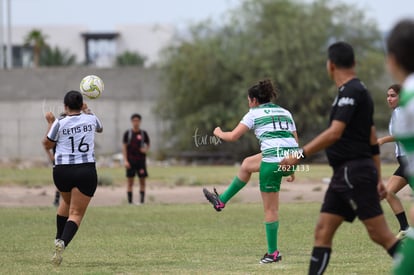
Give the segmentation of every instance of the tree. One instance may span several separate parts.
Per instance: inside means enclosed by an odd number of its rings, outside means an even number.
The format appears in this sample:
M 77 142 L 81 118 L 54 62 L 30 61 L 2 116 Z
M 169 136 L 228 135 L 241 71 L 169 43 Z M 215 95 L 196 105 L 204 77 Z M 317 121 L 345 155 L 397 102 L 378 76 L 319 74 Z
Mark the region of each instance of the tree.
M 42 50 L 39 65 L 42 66 L 70 66 L 75 64 L 76 63 L 76 59 L 75 55 L 71 54 L 70 54 L 68 50 L 62 50 L 57 47 L 57 46 L 53 48 L 47 47 L 46 47 Z
M 334 3 L 328 0 L 318 0 L 312 3 L 304 3 L 287 0 L 245 0 L 239 8 L 229 12 L 230 16 L 220 25 L 215 25 L 209 20 L 191 27 L 190 31 L 177 42 L 164 51 L 163 70 L 166 88 L 157 110 L 160 116 L 169 121 L 169 128 L 166 133 L 172 147 L 176 150 L 194 149 L 191 133 L 197 128 L 199 132 L 211 133 L 215 126 L 219 125 L 228 130 L 238 124 L 242 115 L 248 110 L 246 99 L 248 88 L 260 79 L 272 78 L 281 91 L 277 103 L 291 111 L 297 124 L 298 132 L 303 142 L 326 126 L 330 103 L 335 95 L 335 88 L 326 74 L 326 48 L 332 42 L 338 40 L 346 40 L 354 46 L 358 60 L 358 74 L 369 86 L 383 73 L 384 61 L 381 45 L 381 37 L 374 22 L 364 19 L 363 13 L 348 5 Z M 205 149 L 216 150 L 243 151 L 239 157 L 257 151 L 257 141 L 250 137 L 235 144 L 226 144 Z
M 46 40 L 48 36 L 42 33 L 41 30 L 35 29 L 33 29 L 33 30 L 29 32 L 25 38 L 24 43 L 25 41 L 25 46 L 30 46 L 33 50 L 33 62 L 35 67 L 39 67 L 40 63 L 40 58 L 42 50 L 47 47 L 47 45 Z
M 134 66 L 143 67 L 147 58 L 144 56 L 136 52 L 124 51 L 126 52 L 124 52 L 116 57 L 116 62 L 118 66 Z

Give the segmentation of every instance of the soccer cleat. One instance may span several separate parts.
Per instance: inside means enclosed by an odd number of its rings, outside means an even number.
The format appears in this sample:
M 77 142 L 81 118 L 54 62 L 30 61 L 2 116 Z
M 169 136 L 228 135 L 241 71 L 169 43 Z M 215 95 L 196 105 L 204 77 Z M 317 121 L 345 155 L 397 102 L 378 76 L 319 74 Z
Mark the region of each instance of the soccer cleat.
M 61 263 L 63 258 L 62 257 L 63 252 L 65 248 L 65 245 L 63 240 L 58 239 L 56 240 L 55 241 L 55 252 L 53 256 L 52 257 L 52 261 L 55 266 L 59 266 Z
M 400 230 L 396 236 L 396 239 L 397 237 L 400 241 L 401 240 L 405 238 L 408 231 L 409 230 Z
M 214 187 L 214 193 L 210 192 L 205 188 L 203 188 L 203 192 L 206 198 L 213 206 L 215 210 L 219 212 L 220 211 L 225 207 L 225 203 L 224 203 L 220 200 L 219 195 Z
M 260 261 L 260 264 L 263 264 L 274 263 L 282 260 L 282 256 L 280 252 L 278 251 L 273 252 L 275 253 L 270 254 L 266 253 Z

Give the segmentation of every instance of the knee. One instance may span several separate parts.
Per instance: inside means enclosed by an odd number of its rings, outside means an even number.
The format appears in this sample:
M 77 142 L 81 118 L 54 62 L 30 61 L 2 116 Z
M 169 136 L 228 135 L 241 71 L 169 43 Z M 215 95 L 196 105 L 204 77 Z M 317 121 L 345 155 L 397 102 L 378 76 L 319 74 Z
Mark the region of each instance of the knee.
M 249 168 L 248 161 L 245 159 L 244 159 L 240 167 L 241 170 L 245 172 L 249 172 L 248 166 Z
M 321 223 L 318 223 L 315 228 L 314 235 L 314 240 L 316 245 L 319 246 L 325 246 L 330 247 L 332 244 L 332 235 L 326 226 Z
M 371 240 L 377 244 L 382 245 L 380 246 L 386 247 L 389 242 L 393 240 L 394 236 L 390 231 L 386 230 L 380 230 L 376 228 L 367 228 L 368 233 Z

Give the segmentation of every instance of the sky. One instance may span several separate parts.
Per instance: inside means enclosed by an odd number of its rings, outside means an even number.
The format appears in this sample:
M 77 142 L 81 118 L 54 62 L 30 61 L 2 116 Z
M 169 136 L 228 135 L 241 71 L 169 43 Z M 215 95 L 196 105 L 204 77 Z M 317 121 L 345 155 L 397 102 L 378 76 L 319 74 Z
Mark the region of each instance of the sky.
M 3 5 L 3 13 L 5 13 L 7 1 L 11 1 L 11 19 L 12 25 L 78 25 L 86 26 L 90 31 L 108 31 L 115 30 L 117 25 L 136 24 L 170 24 L 178 26 L 197 22 L 209 18 L 220 18 L 227 11 L 240 5 L 243 0 L 116 0 L 0 0 Z M 366 11 L 367 17 L 377 21 L 380 31 L 389 31 L 398 19 L 409 16 L 414 17 L 414 5 L 411 0 L 335 0 L 353 5 Z M 301 0 L 309 3 L 314 0 Z

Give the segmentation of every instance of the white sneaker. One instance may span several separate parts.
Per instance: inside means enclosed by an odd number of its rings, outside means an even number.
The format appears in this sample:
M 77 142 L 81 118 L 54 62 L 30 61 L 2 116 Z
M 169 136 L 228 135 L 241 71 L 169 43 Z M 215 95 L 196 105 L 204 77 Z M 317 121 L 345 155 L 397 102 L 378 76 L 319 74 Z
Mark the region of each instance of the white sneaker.
M 400 230 L 396 236 L 396 238 L 400 239 L 401 240 L 405 238 L 408 231 L 409 230 Z
M 59 266 L 61 263 L 63 258 L 62 257 L 63 252 L 65 248 L 65 245 L 63 240 L 58 239 L 56 240 L 55 241 L 55 252 L 53 256 L 52 257 L 52 261 L 55 266 Z

